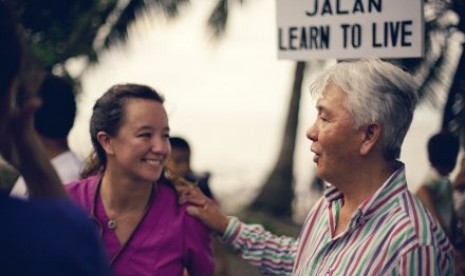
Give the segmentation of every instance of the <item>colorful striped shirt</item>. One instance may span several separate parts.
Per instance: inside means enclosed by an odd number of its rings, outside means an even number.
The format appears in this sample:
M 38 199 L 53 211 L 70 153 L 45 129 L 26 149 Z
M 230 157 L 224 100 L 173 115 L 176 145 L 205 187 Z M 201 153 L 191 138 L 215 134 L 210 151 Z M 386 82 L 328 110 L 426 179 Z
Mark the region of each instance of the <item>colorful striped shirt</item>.
M 374 194 L 363 202 L 353 216 L 344 232 L 335 237 L 331 234 L 335 231 L 335 224 L 345 196 L 335 187 L 331 185 L 320 200 L 308 215 L 298 239 L 274 235 L 257 225 L 247 225 L 232 217 L 223 238 L 224 242 L 238 250 L 244 259 L 260 268 L 264 274 L 295 275 L 454 275 L 454 261 L 452 248 L 445 234 L 417 198 L 410 193 L 406 182 L 403 164 Z

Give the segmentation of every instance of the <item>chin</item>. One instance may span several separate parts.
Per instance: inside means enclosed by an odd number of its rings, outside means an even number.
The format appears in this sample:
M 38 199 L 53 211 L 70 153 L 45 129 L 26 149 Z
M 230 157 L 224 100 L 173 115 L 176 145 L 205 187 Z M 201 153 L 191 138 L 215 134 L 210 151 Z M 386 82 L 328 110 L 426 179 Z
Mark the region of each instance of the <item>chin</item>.
M 315 173 L 316 177 L 321 178 L 319 179 L 325 180 L 325 175 L 324 171 L 320 168 L 317 167 L 317 169 Z
M 146 173 L 140 176 L 142 178 L 147 181 L 154 182 L 158 181 L 161 176 L 162 172 L 163 171 L 156 172 Z
M 155 182 L 159 180 L 161 176 L 161 172 L 159 173 L 158 173 L 150 178 L 153 180 L 151 181 Z

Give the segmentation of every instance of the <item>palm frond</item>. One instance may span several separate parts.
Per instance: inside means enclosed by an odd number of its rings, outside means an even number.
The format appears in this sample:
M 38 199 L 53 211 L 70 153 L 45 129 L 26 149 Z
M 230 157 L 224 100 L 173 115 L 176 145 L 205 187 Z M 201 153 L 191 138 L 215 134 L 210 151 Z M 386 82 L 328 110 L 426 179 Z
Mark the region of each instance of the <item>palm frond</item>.
M 113 12 L 116 14 L 116 19 L 104 41 L 104 47 L 107 48 L 114 43 L 118 41 L 122 42 L 126 42 L 128 35 L 128 26 L 135 21 L 140 12 L 141 12 L 145 9 L 158 9 L 162 11 L 168 19 L 176 18 L 179 14 L 182 7 L 188 5 L 190 0 L 129 0 L 125 6 L 119 7 L 119 11 L 117 6 Z
M 113 25 L 109 27 L 108 35 L 103 39 L 103 47 L 107 48 L 114 43 L 118 41 L 126 42 L 128 37 L 128 27 L 131 23 L 135 21 L 137 12 L 145 7 L 145 0 L 130 0 L 125 7 L 115 7 L 113 12 L 117 18 L 113 22 L 107 23 Z
M 149 0 L 146 2 L 151 3 L 149 2 L 154 1 L 155 5 L 163 11 L 168 18 L 174 18 L 179 15 L 180 9 L 180 8 L 189 4 L 189 0 Z
M 211 33 L 214 39 L 218 39 L 222 37 L 224 35 L 228 19 L 229 12 L 228 8 L 228 4 L 229 4 L 228 0 L 219 0 L 212 11 L 207 23 L 207 27 Z

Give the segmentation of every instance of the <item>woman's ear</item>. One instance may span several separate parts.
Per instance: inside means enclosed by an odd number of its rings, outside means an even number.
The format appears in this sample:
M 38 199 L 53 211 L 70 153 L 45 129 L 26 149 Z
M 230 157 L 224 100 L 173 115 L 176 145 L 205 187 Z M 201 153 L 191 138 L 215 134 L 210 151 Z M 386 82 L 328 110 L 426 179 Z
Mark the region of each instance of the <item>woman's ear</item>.
M 103 131 L 99 131 L 97 134 L 97 139 L 102 147 L 108 155 L 109 154 L 113 154 L 113 151 L 110 137 L 107 133 Z
M 374 122 L 369 124 L 365 127 L 364 134 L 364 138 L 361 145 L 360 150 L 360 154 L 364 156 L 371 152 L 380 139 L 381 135 L 381 125 L 378 123 Z

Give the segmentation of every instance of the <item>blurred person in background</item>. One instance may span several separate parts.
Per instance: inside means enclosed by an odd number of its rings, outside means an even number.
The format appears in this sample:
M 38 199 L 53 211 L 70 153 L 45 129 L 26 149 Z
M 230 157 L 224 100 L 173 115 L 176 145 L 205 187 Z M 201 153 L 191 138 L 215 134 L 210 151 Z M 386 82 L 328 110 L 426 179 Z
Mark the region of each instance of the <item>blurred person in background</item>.
M 34 126 L 39 135 L 40 140 L 46 152 L 47 156 L 58 174 L 62 183 L 67 183 L 79 179 L 84 165 L 83 161 L 70 149 L 68 142 L 68 136 L 74 124 L 76 113 L 76 105 L 74 88 L 72 82 L 62 78 L 50 74 L 46 75 L 38 92 L 38 96 L 41 100 L 42 104 L 38 111 L 36 112 L 34 120 Z M 28 197 L 28 192 L 23 177 L 19 177 L 12 189 L 11 195 L 19 197 Z
M 460 147 L 458 137 L 451 133 L 445 131 L 433 135 L 429 139 L 427 145 L 428 158 L 430 163 L 430 169 L 420 186 L 416 194 L 420 200 L 428 210 L 439 223 L 447 235 L 451 238 L 451 224 L 454 210 L 453 203 L 453 190 L 452 183 L 450 179 L 450 174 L 455 168 Z
M 167 163 L 167 170 L 178 177 L 181 177 L 191 182 L 196 183 L 204 195 L 205 195 L 218 203 L 214 197 L 209 185 L 210 173 L 206 172 L 201 174 L 194 172 L 191 166 L 191 157 L 192 153 L 191 146 L 185 138 L 177 136 L 174 136 L 169 138 L 171 146 L 171 153 Z M 227 257 L 224 247 L 214 234 L 212 237 L 213 252 L 215 257 L 215 275 L 221 276 L 225 276 L 229 275 Z
M 457 254 L 457 271 L 456 275 L 465 275 L 465 157 L 463 157 L 461 161 L 459 172 L 458 172 L 453 181 L 453 192 L 454 214 L 451 231 L 452 241 Z
M 191 148 L 189 144 L 185 138 L 179 137 L 174 136 L 170 137 L 171 153 L 167 163 L 167 167 L 170 171 L 176 175 L 184 178 L 189 181 L 197 184 L 204 194 L 208 197 L 213 199 L 214 197 L 211 191 L 209 184 L 210 173 L 206 172 L 201 174 L 194 172 L 191 167 Z
M 15 105 L 19 72 L 24 50 L 21 44 L 18 33 L 19 28 L 13 13 L 6 1 L 0 0 L 0 155 L 23 175 L 31 197 L 29 201 L 10 197 L 8 190 L 0 190 L 0 215 L 2 222 L 0 229 L 0 275 L 51 275 L 55 276 L 70 275 L 111 275 L 102 245 L 93 226 L 79 207 L 69 201 L 57 175 L 49 161 L 33 125 L 35 111 L 40 107 L 40 100 L 32 94 L 19 106 Z

